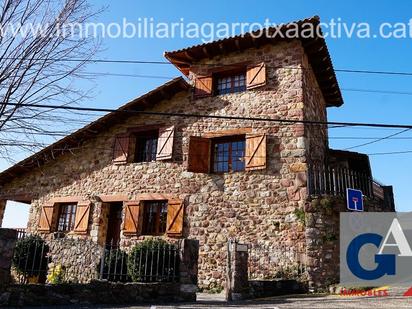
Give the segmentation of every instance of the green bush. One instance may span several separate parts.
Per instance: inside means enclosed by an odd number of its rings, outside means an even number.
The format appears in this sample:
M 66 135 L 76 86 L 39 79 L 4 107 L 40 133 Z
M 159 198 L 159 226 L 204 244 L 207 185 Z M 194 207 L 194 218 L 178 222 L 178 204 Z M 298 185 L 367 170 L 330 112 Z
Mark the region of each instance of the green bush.
M 18 274 L 22 275 L 27 278 L 28 277 L 39 276 L 40 280 L 41 281 L 45 280 L 47 273 L 48 260 L 47 256 L 49 249 L 48 245 L 44 241 L 40 236 L 31 235 L 17 241 L 14 252 L 13 260 L 12 260 L 14 268 L 15 268 Z
M 127 269 L 127 265 L 128 257 L 127 253 L 119 249 L 114 249 L 110 251 L 107 251 L 105 255 L 104 262 L 102 278 L 109 281 L 120 282 L 124 282 L 128 281 Z
M 160 239 L 148 239 L 134 246 L 129 255 L 127 269 L 128 267 L 128 274 L 133 282 L 142 282 L 165 281 L 172 281 L 177 280 L 179 260 L 179 253 L 174 245 Z

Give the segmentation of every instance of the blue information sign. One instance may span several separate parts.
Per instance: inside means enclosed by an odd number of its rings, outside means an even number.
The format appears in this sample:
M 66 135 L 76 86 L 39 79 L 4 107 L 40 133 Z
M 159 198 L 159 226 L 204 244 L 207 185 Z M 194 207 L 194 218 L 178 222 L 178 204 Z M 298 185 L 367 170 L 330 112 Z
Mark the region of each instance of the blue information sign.
M 347 207 L 349 210 L 358 211 L 364 211 L 363 204 L 363 196 L 362 191 L 354 189 L 348 188 L 347 189 Z

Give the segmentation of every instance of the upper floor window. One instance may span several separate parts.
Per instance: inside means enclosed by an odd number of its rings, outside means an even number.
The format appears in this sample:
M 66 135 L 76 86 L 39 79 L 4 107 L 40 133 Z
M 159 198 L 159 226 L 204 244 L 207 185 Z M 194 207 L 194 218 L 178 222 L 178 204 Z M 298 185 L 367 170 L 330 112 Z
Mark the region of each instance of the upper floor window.
M 115 136 L 113 151 L 113 162 L 116 164 L 124 164 L 134 162 L 149 162 L 159 160 L 170 160 L 173 156 L 174 138 L 175 126 L 161 127 L 157 128 L 152 126 L 150 129 L 130 128 L 128 133 Z
M 167 208 L 168 204 L 167 201 L 145 201 L 143 205 L 143 222 L 142 231 L 144 235 L 160 235 L 166 233 L 167 213 Z
M 233 171 L 241 171 L 245 170 L 245 162 L 244 158 L 245 154 L 245 136 L 235 136 L 233 137 L 213 140 L 212 147 L 213 157 L 212 155 L 213 160 L 212 171 L 219 173 Z
M 136 144 L 135 151 L 134 162 L 148 162 L 155 161 L 157 152 L 158 140 L 159 133 L 157 129 L 154 131 L 148 131 L 140 133 L 136 136 Z
M 74 230 L 76 212 L 77 208 L 77 204 L 72 203 L 69 203 L 65 204 L 60 204 L 59 207 L 58 225 L 57 230 L 60 232 L 66 232 Z
M 246 90 L 246 75 L 244 71 L 243 73 L 241 73 L 230 75 L 221 76 L 220 78 L 218 75 L 216 82 L 216 94 L 219 94 L 217 95 L 232 93 L 244 91 Z
M 216 95 L 240 92 L 257 88 L 262 87 L 266 85 L 266 67 L 264 62 L 246 65 L 244 64 L 233 65 L 234 69 L 227 70 L 223 67 L 214 72 L 210 72 L 205 75 L 196 75 L 194 82 L 194 92 L 193 94 L 194 98 L 199 98 Z

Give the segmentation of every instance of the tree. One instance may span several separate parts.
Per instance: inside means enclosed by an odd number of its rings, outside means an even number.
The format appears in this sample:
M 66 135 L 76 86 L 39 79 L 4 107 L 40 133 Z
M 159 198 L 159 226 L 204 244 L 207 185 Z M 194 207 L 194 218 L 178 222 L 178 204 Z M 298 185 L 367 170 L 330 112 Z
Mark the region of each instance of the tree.
M 96 38 L 83 35 L 81 25 L 85 25 L 98 12 L 91 9 L 86 0 L 3 0 L 0 6 L 0 156 L 10 159 L 9 150 L 16 146 L 27 150 L 34 151 L 44 146 L 41 142 L 43 135 L 63 135 L 61 131 L 65 123 L 69 123 L 74 119 L 73 114 L 63 110 L 36 108 L 37 104 L 50 104 L 58 106 L 75 104 L 86 97 L 86 92 L 78 90 L 74 84 L 80 79 L 87 78 L 83 70 L 85 66 L 98 50 L 100 44 Z M 35 105 L 28 107 L 23 104 Z

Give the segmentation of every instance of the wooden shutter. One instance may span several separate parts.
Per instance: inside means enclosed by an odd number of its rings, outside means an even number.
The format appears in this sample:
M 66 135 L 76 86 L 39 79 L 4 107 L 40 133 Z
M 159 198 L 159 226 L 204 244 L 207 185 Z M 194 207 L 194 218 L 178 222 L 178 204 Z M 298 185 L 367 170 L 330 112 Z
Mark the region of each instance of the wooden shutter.
M 115 140 L 113 154 L 113 162 L 119 164 L 127 163 L 129 154 L 129 146 L 130 136 L 126 135 L 120 135 L 115 137 Z
M 194 95 L 196 98 L 209 96 L 212 95 L 213 91 L 213 81 L 212 76 L 206 76 L 200 77 L 200 76 L 195 78 L 195 86 Z
M 266 70 L 265 63 L 263 62 L 257 65 L 252 65 L 247 67 L 246 80 L 246 85 L 247 89 L 251 89 L 263 86 L 266 84 Z
M 124 227 L 123 229 L 125 234 L 133 234 L 137 235 L 139 232 L 139 219 L 140 205 L 140 201 L 134 201 L 130 202 L 126 202 L 125 205 Z
M 210 150 L 211 140 L 207 138 L 192 136 L 191 135 L 189 143 L 188 166 L 188 171 L 198 173 L 209 173 L 210 165 Z
M 174 126 L 170 126 L 172 127 L 163 128 L 159 128 L 159 134 L 158 141 L 156 159 L 159 160 L 165 160 L 172 159 L 173 152 L 174 136 L 174 130 L 175 132 Z
M 246 161 L 245 169 L 247 170 L 266 169 L 266 134 L 246 134 L 246 140 L 245 163 Z
M 51 232 L 52 228 L 52 222 L 54 211 L 54 204 L 47 204 L 42 206 L 41 211 L 39 222 L 39 224 L 38 231 L 45 232 Z
M 89 217 L 90 213 L 91 203 L 88 201 L 82 201 L 77 204 L 76 211 L 74 230 L 74 232 L 75 232 L 79 234 L 86 234 L 88 230 Z
M 168 236 L 175 237 L 182 236 L 183 234 L 183 230 L 184 208 L 184 202 L 181 200 L 169 200 L 168 202 L 167 217 L 167 227 L 166 232 Z

